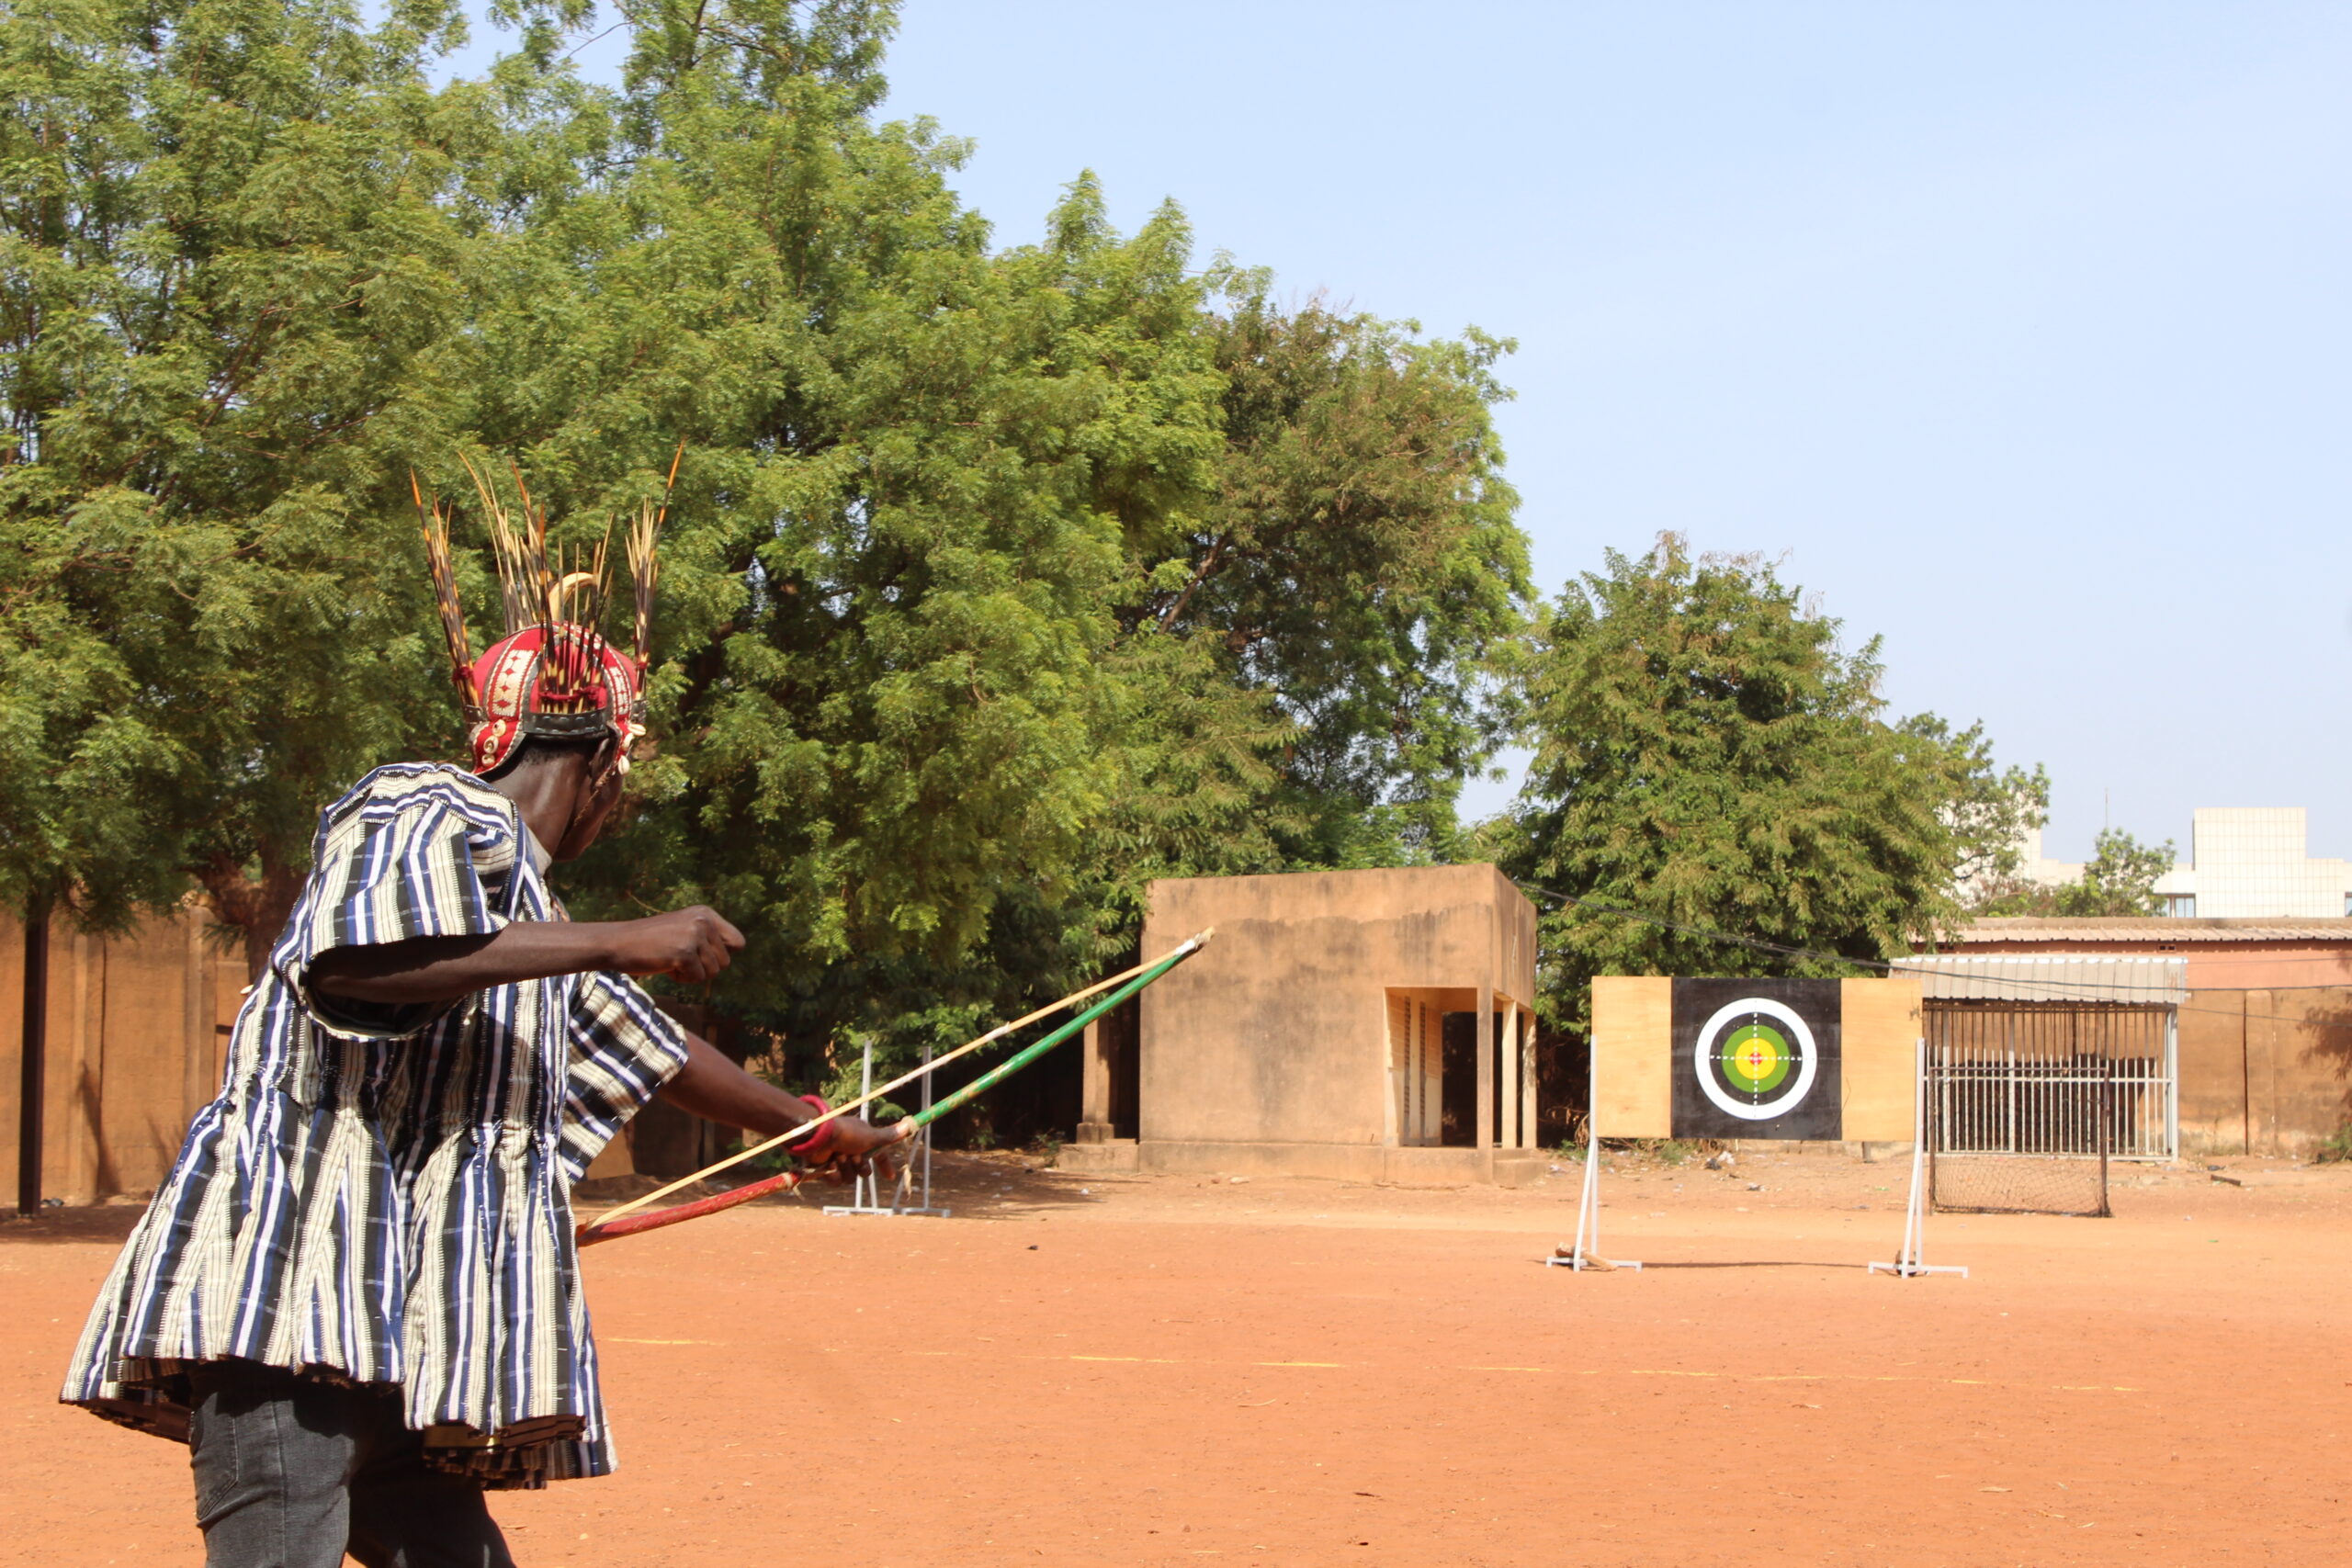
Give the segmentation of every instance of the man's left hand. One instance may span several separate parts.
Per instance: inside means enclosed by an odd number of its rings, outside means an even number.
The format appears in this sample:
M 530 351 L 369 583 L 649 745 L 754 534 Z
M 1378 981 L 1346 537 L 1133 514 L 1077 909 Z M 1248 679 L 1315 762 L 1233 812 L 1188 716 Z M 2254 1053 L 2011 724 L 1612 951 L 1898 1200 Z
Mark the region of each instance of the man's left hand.
M 898 1161 L 891 1150 L 902 1140 L 901 1122 L 878 1128 L 860 1118 L 844 1117 L 828 1124 L 832 1134 L 820 1168 L 838 1181 L 852 1176 L 876 1174 L 886 1182 L 896 1179 Z

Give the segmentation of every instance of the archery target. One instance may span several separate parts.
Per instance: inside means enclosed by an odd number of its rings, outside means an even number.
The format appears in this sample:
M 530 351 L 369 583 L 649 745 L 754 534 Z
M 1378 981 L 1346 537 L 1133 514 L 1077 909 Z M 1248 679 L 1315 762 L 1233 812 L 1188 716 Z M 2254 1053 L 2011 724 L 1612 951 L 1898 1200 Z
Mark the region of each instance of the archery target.
M 1839 981 L 1677 977 L 1671 982 L 1672 1127 L 1676 1137 L 1838 1139 L 1841 1134 L 1839 1058 L 1841 1009 Z
M 1721 1007 L 1699 1030 L 1691 1062 L 1704 1096 L 1724 1113 L 1747 1121 L 1762 1122 L 1781 1116 L 1803 1103 L 1819 1077 L 1819 1051 L 1811 1029 L 1796 1010 L 1769 998 L 1748 997 Z

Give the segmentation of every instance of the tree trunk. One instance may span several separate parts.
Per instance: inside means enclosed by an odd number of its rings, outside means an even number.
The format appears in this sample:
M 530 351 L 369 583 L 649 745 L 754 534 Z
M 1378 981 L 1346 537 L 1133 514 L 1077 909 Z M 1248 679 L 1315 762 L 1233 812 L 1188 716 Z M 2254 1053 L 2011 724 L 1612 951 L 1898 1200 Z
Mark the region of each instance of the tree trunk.
M 239 930 L 250 983 L 256 983 L 266 968 L 269 955 L 300 893 L 304 880 L 302 873 L 288 863 L 266 844 L 259 855 L 261 877 L 248 876 L 244 867 L 220 856 L 198 872 L 209 904 L 217 919 Z
M 51 899 L 44 893 L 30 899 L 24 915 L 25 948 L 21 1051 L 18 1197 L 19 1213 L 29 1215 L 40 1212 L 44 1141 L 45 1062 L 49 931 Z

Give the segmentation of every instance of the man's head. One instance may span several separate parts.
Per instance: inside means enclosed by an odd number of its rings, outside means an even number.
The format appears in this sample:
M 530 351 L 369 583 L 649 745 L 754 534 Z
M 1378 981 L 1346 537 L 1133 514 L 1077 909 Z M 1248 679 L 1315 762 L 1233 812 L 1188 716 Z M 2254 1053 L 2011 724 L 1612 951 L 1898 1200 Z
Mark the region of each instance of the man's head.
M 479 703 L 469 713 L 469 742 L 475 773 L 494 778 L 525 740 L 594 740 L 612 734 L 619 739 L 617 769 L 626 774 L 629 750 L 643 732 L 642 666 L 608 644 L 594 627 L 561 621 L 527 627 L 495 643 L 472 666 L 469 675 Z
M 450 553 L 447 513 L 413 486 L 456 687 L 467 716 L 473 769 L 525 805 L 534 832 L 557 859 L 571 859 L 591 844 L 618 801 L 632 750 L 645 733 L 644 686 L 658 569 L 653 547 L 667 508 L 642 502 L 622 536 L 634 584 L 633 653 L 624 653 L 606 641 L 603 629 L 606 602 L 605 547 L 549 548 L 547 516 L 515 474 L 516 508 L 511 512 L 483 470 L 468 460 L 492 532 L 508 632 L 477 660 L 470 658 L 464 610 Z M 664 488 L 675 480 L 683 443 Z
M 627 756 L 617 733 L 609 731 L 600 738 L 564 738 L 527 737 L 511 750 L 503 762 L 486 775 L 494 787 L 516 803 L 531 830 L 555 863 L 574 861 L 594 844 L 622 798 Z

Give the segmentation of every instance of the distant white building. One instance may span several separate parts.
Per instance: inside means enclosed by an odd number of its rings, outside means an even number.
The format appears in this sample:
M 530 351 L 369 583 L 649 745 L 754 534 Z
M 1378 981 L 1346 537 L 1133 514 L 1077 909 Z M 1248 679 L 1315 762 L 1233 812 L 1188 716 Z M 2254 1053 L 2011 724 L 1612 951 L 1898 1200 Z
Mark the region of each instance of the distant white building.
M 2191 857 L 2157 880 L 2154 888 L 2168 915 L 2211 919 L 2352 918 L 2352 861 L 2308 858 L 2306 810 L 2301 807 L 2199 808 L 2193 815 Z M 2021 840 L 2020 878 L 2052 886 L 2079 879 L 2085 865 L 2043 858 L 2039 829 Z

